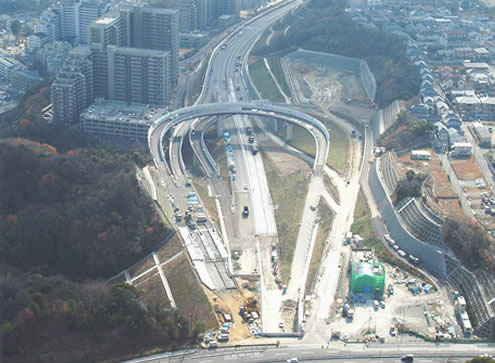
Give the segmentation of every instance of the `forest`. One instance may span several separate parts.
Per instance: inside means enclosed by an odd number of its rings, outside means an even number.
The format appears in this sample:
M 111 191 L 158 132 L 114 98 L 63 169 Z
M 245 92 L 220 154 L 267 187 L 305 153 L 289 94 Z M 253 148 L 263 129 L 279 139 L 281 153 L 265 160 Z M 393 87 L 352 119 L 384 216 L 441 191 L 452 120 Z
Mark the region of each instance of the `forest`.
M 473 271 L 481 269 L 491 273 L 495 272 L 495 257 L 494 259 L 495 248 L 484 229 L 471 220 L 450 216 L 443 225 L 443 236 L 445 241 L 464 265 Z
M 405 51 L 407 46 L 398 36 L 376 29 L 366 28 L 354 22 L 345 11 L 346 0 L 311 0 L 308 5 L 302 7 L 292 15 L 287 15 L 283 23 L 291 25 L 285 37 L 281 35 L 273 37 L 269 46 L 260 46 L 256 51 L 256 55 L 263 56 L 276 55 L 284 55 L 300 48 L 303 49 L 336 54 L 363 59 L 367 61 L 371 70 L 374 74 L 377 83 L 376 102 L 380 107 L 384 107 L 396 99 L 408 99 L 418 94 L 421 81 L 419 71 L 416 66 L 408 61 Z
M 406 173 L 406 178 L 400 180 L 397 184 L 395 191 L 395 195 L 396 205 L 400 203 L 404 198 L 418 198 L 422 196 L 422 182 L 426 179 L 426 175 L 420 173 L 416 173 L 412 170 L 408 170 Z
M 159 246 L 170 232 L 162 223 L 150 199 L 141 190 L 136 179 L 136 168 L 150 160 L 146 148 L 140 150 L 118 149 L 102 140 L 82 133 L 79 129 L 62 124 L 48 124 L 41 119 L 39 111 L 48 103 L 48 89 L 45 84 L 27 92 L 18 108 L 0 119 L 0 295 L 2 299 L 0 306 L 0 356 L 7 362 L 34 362 L 43 357 L 52 362 L 83 362 L 116 359 L 152 349 L 170 350 L 194 343 L 202 324 L 192 324 L 178 312 L 166 308 L 161 301 L 145 301 L 134 287 L 126 284 L 111 285 L 104 281 L 130 266 Z
M 412 146 L 415 144 L 428 145 L 431 143 L 431 137 L 435 129 L 435 126 L 426 121 L 417 119 L 406 111 L 401 111 L 398 115 L 396 121 L 382 134 L 378 140 L 378 145 L 397 151 L 403 150 Z

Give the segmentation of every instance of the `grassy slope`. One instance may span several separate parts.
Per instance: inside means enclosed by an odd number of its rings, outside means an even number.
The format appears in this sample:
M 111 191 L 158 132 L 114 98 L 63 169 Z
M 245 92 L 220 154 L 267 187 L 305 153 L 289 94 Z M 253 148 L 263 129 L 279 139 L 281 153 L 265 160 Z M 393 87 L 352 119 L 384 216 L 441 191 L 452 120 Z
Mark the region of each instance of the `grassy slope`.
M 359 234 L 365 241 L 373 237 L 373 234 L 371 226 L 371 217 L 369 209 L 367 203 L 366 199 L 361 191 L 356 203 L 354 214 L 354 222 L 351 227 L 352 234 Z
M 310 132 L 309 132 L 304 128 L 299 126 L 293 125 L 293 136 L 287 143 L 292 146 L 314 158 L 316 151 L 316 147 L 314 139 Z
M 349 156 L 348 152 L 349 148 L 349 139 L 346 133 L 342 129 L 338 127 L 333 124 L 327 126 L 331 128 L 330 133 L 330 149 L 328 157 L 328 164 L 338 172 L 340 173 L 344 173 L 346 169 L 347 161 Z
M 205 329 L 215 329 L 218 325 L 215 315 L 207 298 L 187 258 L 183 256 L 177 266 L 166 274 L 173 296 L 179 310 L 187 317 L 194 321 L 200 322 L 204 324 Z
M 191 103 L 195 101 L 199 95 L 201 91 L 204 81 L 206 73 L 208 62 L 204 61 L 199 71 L 199 73 L 194 80 L 192 84 L 192 89 L 190 93 L 191 99 L 188 101 Z
M 219 217 L 214 199 L 209 196 L 208 189 L 208 182 L 203 179 L 199 178 L 193 178 L 192 180 L 196 191 L 198 192 L 200 198 L 210 217 L 214 218 L 215 222 L 218 222 Z
M 307 192 L 308 188 L 308 180 L 306 180 L 306 172 L 299 171 L 288 176 L 282 177 L 275 170 L 270 160 L 263 154 L 264 167 L 266 172 L 267 180 L 274 205 L 278 206 L 275 212 L 279 241 L 279 251 L 281 279 L 286 284 L 290 275 L 290 271 L 296 243 L 298 231 Z
M 325 200 L 321 199 L 318 206 L 318 215 L 322 223 L 319 224 L 319 226 L 313 251 L 307 278 L 305 290 L 305 295 L 310 294 L 316 280 L 317 273 L 319 269 L 323 256 L 323 252 L 326 240 L 330 231 L 333 222 L 334 214 L 330 208 Z
M 338 173 L 344 173 L 348 162 L 349 152 L 348 154 L 349 143 L 349 139 L 347 135 L 340 127 L 326 119 L 320 118 L 320 119 L 330 130 L 330 148 L 328 158 L 328 165 L 335 169 Z M 296 148 L 313 157 L 314 157 L 316 148 L 314 139 L 310 133 L 305 128 L 294 126 L 293 138 L 287 142 L 288 144 Z
M 284 102 L 284 100 L 271 76 L 265 66 L 263 59 L 260 59 L 250 65 L 249 66 L 249 71 L 255 86 L 263 98 L 269 100 L 273 102 Z
M 267 60 L 270 66 L 270 68 L 272 72 L 283 91 L 287 96 L 290 96 L 290 90 L 285 77 L 280 61 L 280 57 L 271 57 L 267 59 Z

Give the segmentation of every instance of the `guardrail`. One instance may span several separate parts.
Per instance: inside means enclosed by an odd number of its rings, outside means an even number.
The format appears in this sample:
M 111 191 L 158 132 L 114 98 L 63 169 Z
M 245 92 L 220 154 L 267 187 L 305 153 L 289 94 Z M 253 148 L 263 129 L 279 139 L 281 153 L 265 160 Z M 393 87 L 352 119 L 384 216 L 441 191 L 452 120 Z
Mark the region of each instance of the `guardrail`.
M 202 149 L 205 150 L 205 154 L 215 174 L 219 175 L 218 169 L 217 168 L 216 163 L 211 154 L 208 150 L 204 139 L 204 130 L 207 130 L 212 123 L 217 121 L 213 119 L 207 123 L 201 133 L 201 137 L 200 142 Z
M 252 104 L 248 103 L 205 104 L 182 109 L 165 115 L 156 120 L 150 128 L 149 135 L 149 139 L 156 128 L 165 122 L 168 122 L 161 131 L 160 140 L 160 152 L 164 161 L 163 150 L 163 137 L 171 128 L 187 120 L 212 115 L 239 114 L 246 114 L 250 115 L 277 118 L 300 125 L 300 123 L 305 123 L 315 127 L 322 133 L 327 142 L 327 153 L 329 145 L 329 134 L 327 128 L 318 120 L 312 116 L 291 108 L 280 106 L 276 106 L 270 103 L 262 102 Z M 317 167 L 317 159 L 315 159 L 315 167 Z M 153 156 L 153 150 L 150 150 Z

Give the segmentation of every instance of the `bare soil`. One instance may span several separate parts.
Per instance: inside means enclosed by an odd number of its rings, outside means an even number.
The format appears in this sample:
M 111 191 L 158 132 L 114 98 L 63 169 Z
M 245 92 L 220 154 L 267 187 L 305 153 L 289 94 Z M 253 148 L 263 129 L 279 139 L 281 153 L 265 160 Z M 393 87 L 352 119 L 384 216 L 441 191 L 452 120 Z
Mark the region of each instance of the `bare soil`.
M 477 162 L 475 161 L 473 155 L 469 159 L 453 160 L 451 164 L 459 180 L 473 180 L 483 178 L 481 171 L 478 166 Z

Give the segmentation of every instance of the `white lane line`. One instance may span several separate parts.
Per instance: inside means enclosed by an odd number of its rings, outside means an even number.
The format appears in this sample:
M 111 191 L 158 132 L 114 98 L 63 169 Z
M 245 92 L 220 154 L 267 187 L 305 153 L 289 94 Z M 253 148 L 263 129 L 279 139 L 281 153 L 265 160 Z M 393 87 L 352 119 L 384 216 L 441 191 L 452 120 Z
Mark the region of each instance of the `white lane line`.
M 287 355 L 290 353 L 286 352 L 281 352 L 283 353 L 276 353 L 275 355 L 279 356 L 283 355 Z

